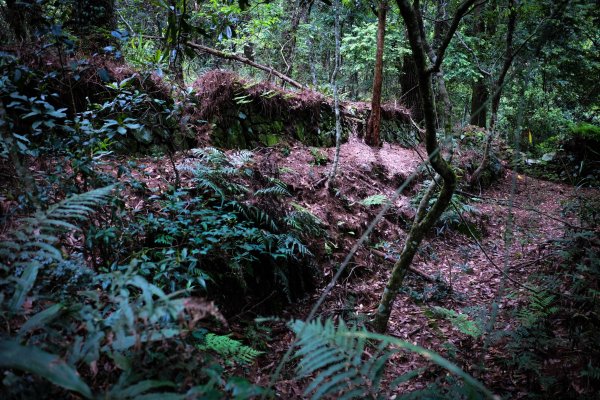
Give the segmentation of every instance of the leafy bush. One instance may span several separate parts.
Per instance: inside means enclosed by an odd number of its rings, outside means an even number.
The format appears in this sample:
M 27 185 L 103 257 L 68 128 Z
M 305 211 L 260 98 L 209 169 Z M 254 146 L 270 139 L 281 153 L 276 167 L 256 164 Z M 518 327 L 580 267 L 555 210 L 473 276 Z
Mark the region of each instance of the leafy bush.
M 182 297 L 181 292 L 168 294 L 139 275 L 141 262 L 136 260 L 111 272 L 100 274 L 86 267 L 81 256 L 67 258 L 57 247 L 62 233 L 74 230 L 91 215 L 92 210 L 108 200 L 112 186 L 68 198 L 17 223 L 8 240 L 1 242 L 0 286 L 1 290 L 0 314 L 7 321 L 11 321 L 11 330 L 0 332 L 0 367 L 5 369 L 3 393 L 8 398 L 34 397 L 39 398 L 68 396 L 63 390 L 73 391 L 86 398 L 104 397 L 130 399 L 162 391 L 160 395 L 180 399 L 198 395 L 222 397 L 238 392 L 260 394 L 262 390 L 240 378 L 231 377 L 227 380 L 221 377 L 223 371 L 211 366 L 212 361 L 207 349 L 223 349 L 224 344 L 237 351 L 220 354 L 228 361 L 250 363 L 259 353 L 233 341 L 225 343 L 220 335 L 205 334 L 205 347 L 197 347 L 196 354 L 188 360 L 180 355 L 189 353 L 192 345 L 198 344 L 198 337 L 190 335 L 198 321 L 211 317 L 223 322 L 223 317 L 211 303 L 199 299 Z M 157 361 L 169 347 L 178 358 L 177 362 L 165 362 L 160 369 L 156 368 Z M 196 378 L 191 385 L 177 380 L 182 370 Z M 100 388 L 93 383 L 99 373 L 104 384 Z M 122 371 L 118 380 L 114 378 L 118 370 Z M 38 378 L 43 378 L 54 386 L 49 386 Z
M 571 126 L 571 135 L 587 140 L 595 142 L 600 142 L 600 127 L 592 124 L 586 123 L 579 123 Z
M 140 214 L 125 232 L 128 242 L 144 244 L 136 250 L 143 261 L 141 272 L 158 286 L 215 294 L 225 304 L 236 308 L 241 300 L 240 291 L 247 295 L 264 297 L 274 292 L 284 300 L 290 301 L 303 295 L 312 283 L 312 271 L 305 266 L 312 254 L 302 240 L 323 233 L 319 220 L 297 205 L 290 213 L 280 198 L 289 195 L 284 184 L 273 178 L 266 178 L 252 191 L 246 186 L 258 183 L 252 168 L 252 152 L 244 151 L 229 155 L 212 148 L 193 151 L 198 160 L 192 164 L 179 166 L 182 172 L 193 174 L 194 187 L 182 189 L 156 197 L 150 208 L 156 210 L 145 215 Z

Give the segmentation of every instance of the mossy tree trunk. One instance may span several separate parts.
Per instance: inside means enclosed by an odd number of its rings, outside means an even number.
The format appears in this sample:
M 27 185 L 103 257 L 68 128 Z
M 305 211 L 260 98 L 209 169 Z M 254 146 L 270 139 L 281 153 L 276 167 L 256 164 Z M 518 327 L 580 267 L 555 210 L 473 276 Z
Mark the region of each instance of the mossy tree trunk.
M 400 257 L 393 267 L 390 278 L 382 296 L 372 324 L 374 329 L 379 332 L 385 332 L 390 318 L 391 308 L 419 246 L 425 235 L 432 227 L 449 204 L 456 186 L 456 175 L 451 167 L 440 154 L 436 131 L 436 105 L 433 87 L 432 78 L 440 69 L 447 48 L 462 18 L 477 0 L 466 0 L 459 6 L 439 47 L 430 65 L 428 61 L 426 50 L 428 46 L 424 35 L 419 26 L 423 26 L 419 9 L 419 1 L 414 1 L 414 7 L 406 0 L 396 0 L 407 29 L 408 36 L 417 72 L 425 125 L 425 143 L 431 165 L 442 180 L 442 188 L 433 206 L 426 212 L 422 210 L 418 213 L 410 230 Z

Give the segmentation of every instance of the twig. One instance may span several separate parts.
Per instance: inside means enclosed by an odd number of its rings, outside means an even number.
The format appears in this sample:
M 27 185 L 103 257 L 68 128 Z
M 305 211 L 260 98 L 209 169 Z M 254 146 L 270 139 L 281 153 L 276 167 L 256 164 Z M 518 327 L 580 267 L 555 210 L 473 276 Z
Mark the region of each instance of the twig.
M 427 281 L 433 283 L 438 283 L 438 280 L 415 268 L 409 265 L 408 270 L 409 271 L 421 277 Z M 385 253 L 378 250 L 372 249 L 369 250 L 374 254 L 394 263 L 397 261 L 391 256 Z

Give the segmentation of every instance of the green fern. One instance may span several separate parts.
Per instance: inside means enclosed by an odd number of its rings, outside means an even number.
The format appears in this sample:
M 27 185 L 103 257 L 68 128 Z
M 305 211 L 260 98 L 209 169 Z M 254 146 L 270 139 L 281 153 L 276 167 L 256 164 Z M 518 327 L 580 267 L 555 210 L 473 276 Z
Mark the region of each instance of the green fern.
M 298 337 L 296 357 L 301 359 L 298 364 L 297 370 L 299 377 L 306 377 L 316 374 L 311 383 L 306 387 L 304 395 L 316 399 L 331 396 L 342 399 L 348 399 L 372 396 L 378 393 L 386 362 L 393 353 L 387 350 L 387 343 L 381 342 L 368 358 L 363 357 L 367 343 L 366 338 L 347 335 L 352 332 L 357 332 L 356 328 L 350 328 L 342 321 L 337 328 L 331 320 L 327 320 L 323 325 L 320 321 L 314 321 L 307 323 L 300 321 L 293 322 L 291 327 Z
M 80 231 L 79 227 L 71 222 L 78 221 L 84 221 L 93 212 L 93 208 L 99 206 L 107 201 L 114 186 L 109 186 L 72 196 L 54 205 L 43 211 L 38 211 L 31 217 L 21 219 L 16 225 L 17 227 L 11 234 L 11 241 L 0 242 L 0 255 L 4 261 L 0 261 L 0 267 L 8 271 L 10 265 L 13 270 L 22 270 L 20 277 L 16 279 L 15 291 L 9 303 L 10 309 L 14 311 L 21 307 L 26 296 L 35 283 L 39 269 L 50 262 L 63 260 L 62 253 L 54 246 L 59 240 L 58 235 L 67 231 Z
M 287 214 L 284 220 L 287 226 L 297 232 L 301 236 L 306 235 L 316 237 L 324 235 L 325 231 L 322 227 L 326 224 L 307 209 L 292 201 L 291 205 L 295 210 Z
M 216 352 L 224 358 L 229 358 L 239 363 L 246 364 L 252 363 L 254 359 L 264 353 L 245 345 L 240 342 L 225 335 L 219 335 L 202 330 L 198 331 L 194 332 L 194 337 L 202 340 L 201 344 L 195 345 L 198 349 L 206 351 L 208 350 Z
M 373 206 L 385 204 L 389 202 L 389 200 L 387 196 L 382 194 L 378 194 L 367 197 L 359 202 L 359 203 L 365 206 Z
M 470 393 L 470 398 L 482 398 L 495 399 L 494 394 L 478 381 L 457 366 L 436 353 L 393 337 L 372 333 L 365 330 L 347 326 L 342 320 L 337 328 L 330 318 L 324 323 L 317 321 L 307 322 L 297 321 L 291 322 L 291 329 L 296 333 L 297 343 L 296 358 L 300 358 L 297 368 L 298 377 L 315 377 L 305 389 L 304 396 L 317 400 L 328 396 L 341 399 L 368 398 L 387 398 L 381 384 L 381 380 L 386 364 L 390 357 L 401 350 L 405 350 L 418 354 L 448 371 L 461 380 L 466 393 Z M 393 382 L 390 389 L 399 384 L 405 382 L 419 373 L 415 372 L 400 377 Z
M 287 189 L 287 185 L 279 179 L 273 178 L 269 178 L 269 181 L 274 185 L 269 187 L 257 190 L 254 194 L 256 196 L 292 196 Z
M 553 314 L 554 314 L 559 310 L 558 306 L 552 306 L 556 299 L 555 296 L 543 290 L 537 292 L 533 292 L 529 298 L 529 304 L 517 312 L 517 316 L 521 325 L 526 329 L 528 329 L 537 325 Z
M 441 307 L 436 306 L 432 308 L 433 312 L 449 320 L 456 329 L 463 333 L 473 337 L 474 338 L 479 338 L 484 333 L 483 326 L 479 323 L 470 319 L 467 315 L 459 313 L 453 310 L 448 309 Z
M 591 360 L 590 362 L 582 372 L 581 370 L 580 376 L 585 377 L 587 377 L 592 380 L 600 381 L 600 367 L 596 367 L 592 365 Z

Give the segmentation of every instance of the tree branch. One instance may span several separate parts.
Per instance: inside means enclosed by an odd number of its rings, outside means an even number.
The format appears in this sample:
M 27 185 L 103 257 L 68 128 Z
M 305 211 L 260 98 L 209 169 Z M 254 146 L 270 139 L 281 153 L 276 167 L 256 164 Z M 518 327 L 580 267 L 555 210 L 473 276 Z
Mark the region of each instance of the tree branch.
M 465 0 L 458 8 L 455 13 L 449 28 L 437 52 L 434 63 L 428 71 L 430 73 L 434 73 L 439 70 L 446 51 L 454 34 L 458 28 L 460 22 L 462 18 L 466 15 L 470 7 L 478 0 Z
M 304 90 L 305 86 L 271 67 L 257 63 L 247 58 L 233 54 L 228 53 L 189 41 L 185 44 L 199 52 L 210 54 L 217 57 L 235 61 L 242 63 L 267 72 L 274 75 L 294 87 Z

